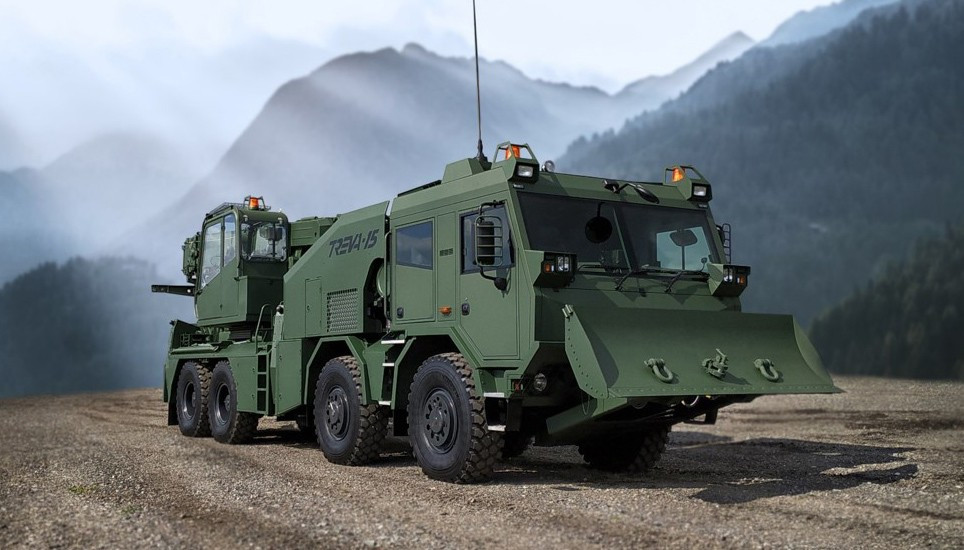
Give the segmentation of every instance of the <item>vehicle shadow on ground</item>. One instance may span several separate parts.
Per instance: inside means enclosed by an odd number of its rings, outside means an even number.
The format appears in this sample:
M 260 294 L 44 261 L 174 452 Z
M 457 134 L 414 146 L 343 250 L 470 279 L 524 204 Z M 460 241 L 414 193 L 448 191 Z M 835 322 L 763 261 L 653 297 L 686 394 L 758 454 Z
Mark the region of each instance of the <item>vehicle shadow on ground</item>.
M 596 471 L 570 461 L 564 464 L 549 460 L 539 449 L 532 450 L 497 469 L 493 482 L 509 484 L 564 484 L 555 488 L 568 491 L 607 487 L 690 488 L 698 490 L 691 498 L 719 504 L 744 503 L 764 498 L 848 489 L 866 483 L 887 484 L 915 477 L 919 467 L 900 455 L 915 449 L 907 447 L 883 447 L 774 438 L 760 438 L 734 442 L 730 438 L 696 432 L 676 433 L 655 471 L 637 477 Z
M 318 443 L 314 436 L 310 434 L 305 434 L 293 426 L 290 428 L 259 428 L 253 440 L 247 444 L 256 446 L 265 445 L 280 445 L 297 448 L 318 448 Z
M 888 484 L 915 477 L 919 467 L 901 455 L 915 449 L 908 447 L 884 447 L 778 438 L 760 438 L 733 442 L 731 437 L 699 432 L 675 432 L 656 470 L 642 475 L 614 474 L 591 469 L 585 465 L 574 447 L 528 449 L 523 455 L 497 465 L 491 483 L 510 485 L 546 485 L 561 491 L 577 491 L 604 488 L 688 488 L 696 490 L 691 498 L 718 504 L 738 504 L 765 498 L 849 489 L 865 483 Z M 318 450 L 317 440 L 292 428 L 259 429 L 251 445 L 281 445 L 302 449 Z M 368 467 L 383 468 L 414 466 L 415 462 L 410 446 L 405 438 L 389 437 L 383 445 L 381 459 Z

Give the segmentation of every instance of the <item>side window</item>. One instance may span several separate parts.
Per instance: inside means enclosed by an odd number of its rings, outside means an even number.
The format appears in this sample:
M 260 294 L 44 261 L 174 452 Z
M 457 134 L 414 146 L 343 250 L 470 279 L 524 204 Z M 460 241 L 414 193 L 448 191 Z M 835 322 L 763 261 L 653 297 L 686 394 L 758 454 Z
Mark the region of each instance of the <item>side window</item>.
M 218 220 L 205 228 L 203 239 L 201 285 L 202 289 L 205 286 L 218 275 L 221 269 L 222 255 L 222 228 L 221 221 Z
M 476 210 L 471 213 L 461 215 L 461 252 L 462 258 L 461 273 L 478 272 L 479 268 L 475 256 L 475 241 L 476 221 L 478 217 L 478 211 Z M 502 248 L 502 261 L 496 263 L 497 267 L 505 268 L 514 266 L 514 255 L 508 219 L 504 205 L 496 208 L 488 209 L 483 212 L 484 217 L 499 218 L 504 232 L 504 242 Z
M 408 266 L 429 269 L 433 269 L 433 221 L 428 221 L 396 229 L 396 261 L 398 265 Z
M 230 214 L 224 218 L 224 255 L 223 264 L 226 265 L 236 258 L 237 254 L 237 247 L 236 243 L 237 239 L 237 227 L 234 214 Z

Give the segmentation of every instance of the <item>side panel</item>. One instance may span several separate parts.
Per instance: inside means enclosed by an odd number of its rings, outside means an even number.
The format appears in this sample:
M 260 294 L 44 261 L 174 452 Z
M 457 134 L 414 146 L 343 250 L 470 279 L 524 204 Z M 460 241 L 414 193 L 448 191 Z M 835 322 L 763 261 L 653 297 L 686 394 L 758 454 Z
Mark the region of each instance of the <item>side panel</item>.
M 437 216 L 436 223 L 436 302 L 437 320 L 441 323 L 449 322 L 453 323 L 457 321 L 460 315 L 459 303 L 456 286 L 460 254 L 458 236 L 457 216 L 453 213 Z
M 305 289 L 304 298 L 305 308 L 304 312 L 305 324 L 305 334 L 308 336 L 316 336 L 322 334 L 323 328 L 323 302 L 322 298 L 323 288 L 321 276 L 305 281 Z
M 340 215 L 337 220 L 284 276 L 284 303 L 288 315 L 284 325 L 284 339 L 292 340 L 302 338 L 308 335 L 355 334 L 364 330 L 365 322 L 365 286 L 373 263 L 384 259 L 386 251 L 384 233 L 387 202 Z M 321 294 L 321 329 L 309 328 L 305 323 L 318 320 L 314 313 L 315 306 L 308 302 L 315 299 Z M 305 292 L 313 293 L 316 287 L 310 287 L 305 283 L 315 279 L 323 281 L 324 293 L 309 297 Z M 313 311 L 308 315 L 309 304 Z
M 226 358 L 230 363 L 237 387 L 238 410 L 248 412 L 264 412 L 259 410 L 257 397 L 258 387 L 258 355 L 238 355 Z M 253 352 L 253 344 L 247 347 Z M 238 349 L 233 351 L 238 352 L 242 350 Z
M 303 404 L 303 393 L 305 370 L 304 366 L 307 360 L 304 354 L 305 342 L 301 340 L 281 340 L 275 349 L 277 357 L 272 366 L 272 393 L 275 404 L 275 410 L 277 414 L 282 414 Z

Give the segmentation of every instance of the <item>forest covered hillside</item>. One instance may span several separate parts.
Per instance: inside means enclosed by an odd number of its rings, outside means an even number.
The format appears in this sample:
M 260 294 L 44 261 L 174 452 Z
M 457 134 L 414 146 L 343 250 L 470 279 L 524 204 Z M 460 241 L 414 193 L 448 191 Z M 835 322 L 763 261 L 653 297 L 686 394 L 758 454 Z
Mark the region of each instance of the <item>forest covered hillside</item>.
M 964 48 L 964 2 L 907 0 L 896 10 L 892 5 L 865 13 L 850 25 L 826 37 L 793 47 L 757 48 L 709 73 L 680 99 L 634 120 L 621 131 L 576 142 L 558 165 L 564 170 L 641 180 L 662 181 L 662 167 L 676 163 L 692 163 L 713 182 L 715 219 L 733 224 L 734 262 L 754 266 L 746 301 L 749 310 L 792 312 L 805 324 L 881 272 L 890 261 L 904 257 L 919 236 L 937 233 L 945 223 L 962 219 L 964 161 L 964 67 L 959 57 Z
M 960 277 L 964 270 L 964 224 L 947 228 L 943 236 L 922 241 L 908 261 L 891 265 L 882 277 L 860 289 L 853 295 L 817 319 L 812 326 L 811 335 L 828 368 L 837 373 L 860 374 L 907 378 L 964 379 L 964 290 Z
M 162 282 L 151 264 L 135 259 L 106 258 L 96 260 L 74 259 L 60 265 L 52 263 L 44 264 L 0 287 L 0 357 L 4 357 L 0 365 L 0 397 L 39 393 L 50 394 L 85 391 L 97 391 L 133 387 L 155 387 L 160 384 L 169 331 L 167 324 L 158 319 L 191 316 L 191 300 L 165 295 L 150 294 L 150 283 Z

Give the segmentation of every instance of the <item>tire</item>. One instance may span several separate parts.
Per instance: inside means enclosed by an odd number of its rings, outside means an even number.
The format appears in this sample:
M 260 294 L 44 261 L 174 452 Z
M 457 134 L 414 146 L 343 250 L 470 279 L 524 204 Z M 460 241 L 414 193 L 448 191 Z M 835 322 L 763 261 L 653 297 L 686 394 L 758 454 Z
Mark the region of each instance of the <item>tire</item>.
M 237 408 L 237 386 L 230 365 L 227 361 L 221 361 L 215 367 L 212 373 L 208 409 L 211 433 L 216 441 L 228 444 L 240 444 L 250 442 L 255 434 L 259 418 L 258 414 L 247 412 L 239 412 Z
M 612 472 L 643 473 L 652 469 L 658 461 L 665 449 L 671 425 L 651 427 L 634 435 L 624 435 L 585 442 L 579 446 L 579 452 L 590 466 L 600 470 Z
M 318 442 L 326 458 L 332 463 L 344 465 L 362 465 L 377 460 L 383 442 L 386 436 L 389 417 L 388 409 L 377 404 L 362 405 L 360 367 L 352 356 L 343 356 L 328 361 L 319 375 L 316 385 L 314 404 L 314 423 Z
M 501 455 L 503 441 L 500 433 L 487 430 L 483 398 L 476 391 L 471 368 L 459 353 L 447 353 L 431 357 L 422 364 L 416 373 L 410 389 L 408 411 L 409 435 L 417 462 L 426 476 L 437 480 L 460 483 L 473 483 L 487 480 L 491 475 L 496 461 Z
M 184 436 L 193 437 L 206 437 L 211 434 L 208 413 L 208 398 L 211 376 L 210 370 L 197 363 L 189 362 L 183 365 L 177 380 L 175 395 L 175 408 L 179 429 Z
M 501 455 L 503 460 L 508 460 L 522 455 L 530 446 L 534 438 L 530 435 L 518 432 L 508 432 L 502 435 L 504 442 Z

